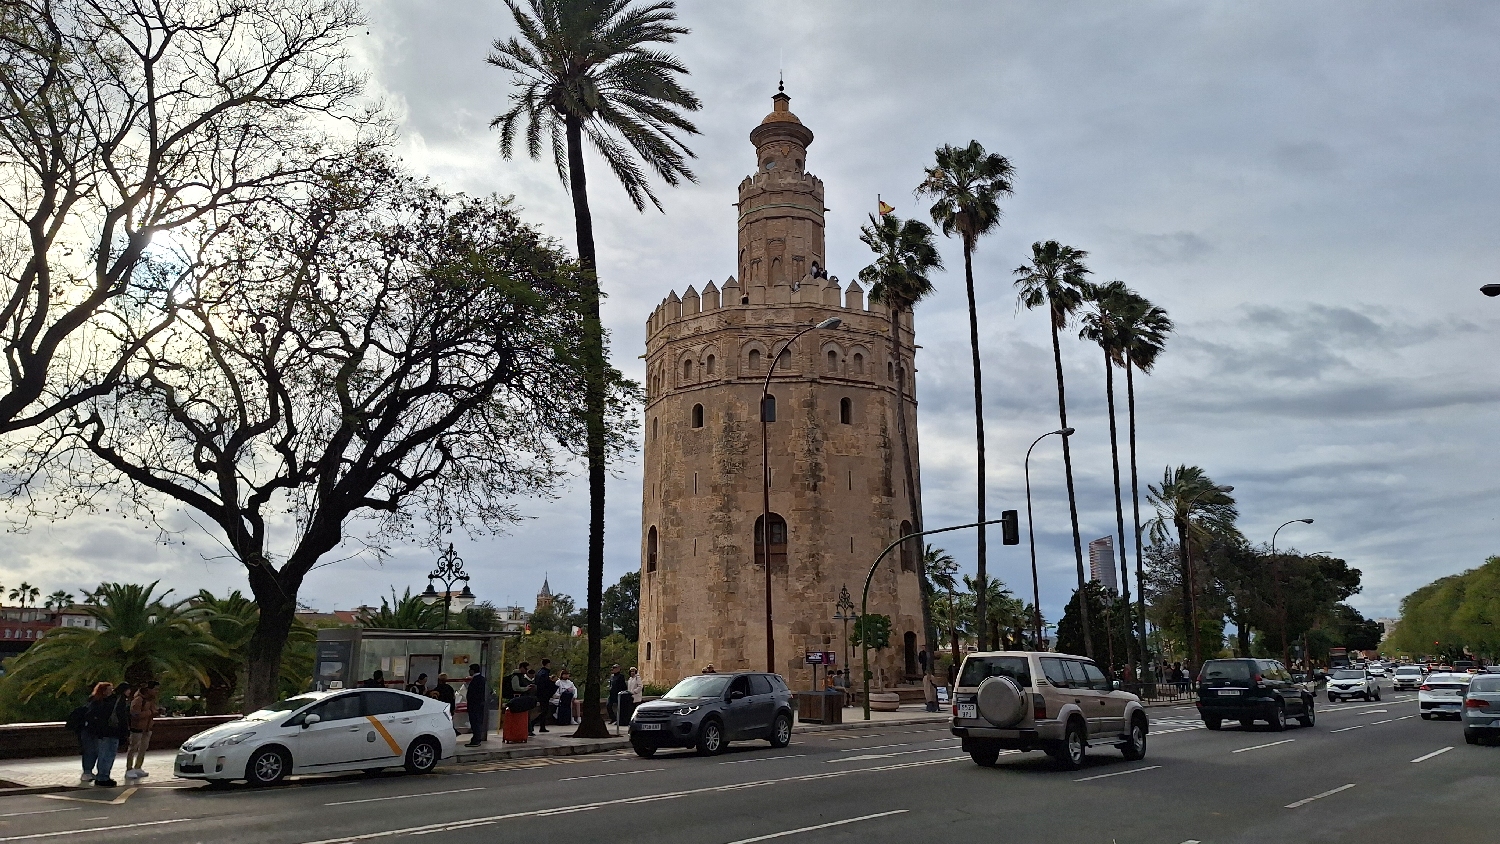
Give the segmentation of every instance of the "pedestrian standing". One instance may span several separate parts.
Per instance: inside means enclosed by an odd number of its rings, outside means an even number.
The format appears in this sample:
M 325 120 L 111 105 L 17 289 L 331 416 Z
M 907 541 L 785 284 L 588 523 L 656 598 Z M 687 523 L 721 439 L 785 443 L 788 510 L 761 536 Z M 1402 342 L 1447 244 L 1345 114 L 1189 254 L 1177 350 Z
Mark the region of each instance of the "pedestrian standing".
M 549 716 L 554 711 L 551 703 L 558 685 L 557 681 L 552 677 L 550 666 L 550 659 L 543 658 L 540 663 L 540 667 L 535 677 L 536 695 L 540 704 L 536 711 L 536 731 L 544 733 L 548 732 L 546 726 Z
M 87 730 L 87 720 L 90 702 L 86 700 L 83 704 L 71 711 L 65 723 L 65 727 L 76 736 L 79 743 L 82 764 L 81 785 L 91 784 L 94 779 L 94 770 L 97 759 L 97 741 Z
M 610 670 L 608 690 L 607 710 L 610 722 L 618 725 L 618 707 L 621 694 L 627 691 L 626 677 L 622 675 L 618 664 L 612 664 Z
M 376 669 L 373 673 L 371 678 L 360 683 L 359 686 L 365 688 L 385 688 L 385 683 L 382 670 Z
M 936 686 L 931 673 L 924 673 L 922 677 L 922 683 L 925 705 L 926 712 L 938 712 L 938 700 Z
M 456 696 L 446 673 L 439 673 L 436 684 L 428 695 L 447 705 L 449 718 L 452 722 L 456 706 Z M 456 736 L 459 731 L 455 723 L 454 729 Z
M 635 707 L 641 700 L 643 693 L 643 682 L 636 667 L 629 667 L 626 682 L 626 707 L 620 714 L 620 723 L 629 723 Z
M 407 684 L 405 691 L 416 694 L 426 694 L 427 690 L 427 683 L 428 675 L 425 673 L 420 673 L 414 682 Z
M 113 787 L 118 784 L 111 778 L 112 768 L 117 754 L 122 744 L 128 743 L 130 715 L 127 697 L 130 687 L 126 682 L 117 687 L 105 682 L 96 685 L 91 696 L 86 720 L 87 732 L 96 744 L 95 764 L 93 768 L 93 784 L 100 787 Z
M 487 682 L 480 665 L 472 663 L 469 667 L 470 676 L 466 692 L 467 709 L 471 732 L 471 739 L 467 746 L 474 747 L 487 740 L 487 727 L 486 723 L 489 693 Z
M 130 731 L 125 776 L 127 780 L 144 778 L 150 776 L 144 769 L 144 756 L 150 745 L 153 721 L 161 713 L 157 703 L 160 684 L 156 681 L 149 681 L 136 693 L 130 704 Z
M 550 702 L 555 708 L 556 722 L 560 725 L 570 725 L 573 721 L 573 703 L 577 696 L 577 689 L 567 669 L 562 669 L 559 674 L 559 678 L 556 684 L 556 688 Z

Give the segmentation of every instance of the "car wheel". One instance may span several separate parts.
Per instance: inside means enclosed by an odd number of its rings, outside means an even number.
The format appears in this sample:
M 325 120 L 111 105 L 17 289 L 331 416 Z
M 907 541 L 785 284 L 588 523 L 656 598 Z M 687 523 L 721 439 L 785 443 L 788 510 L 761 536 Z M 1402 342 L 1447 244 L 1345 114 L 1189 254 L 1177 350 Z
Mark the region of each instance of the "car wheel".
M 1082 767 L 1086 756 L 1086 738 L 1082 722 L 1076 719 L 1068 723 L 1063 741 L 1056 758 L 1065 770 L 1077 770 Z
M 268 786 L 280 782 L 287 774 L 291 766 L 291 761 L 286 752 L 279 748 L 272 747 L 259 750 L 249 761 L 246 768 L 246 780 L 253 786 Z
M 1208 730 L 1219 731 L 1222 727 L 1221 719 L 1214 717 L 1205 717 L 1204 720 L 1205 726 Z
M 441 753 L 441 749 L 436 740 L 429 737 L 422 737 L 417 740 L 408 748 L 404 765 L 407 772 L 413 774 L 424 774 L 429 773 L 437 766 Z
M 697 754 L 704 756 L 716 755 L 722 751 L 726 743 L 724 739 L 722 728 L 718 721 L 713 719 L 708 719 L 702 724 L 696 746 Z
M 634 751 L 639 757 L 646 758 L 652 758 L 656 753 L 658 748 L 654 746 L 638 742 L 632 742 L 632 747 Z
M 1120 747 L 1125 759 L 1129 761 L 1138 761 L 1144 758 L 1146 754 L 1147 724 L 1144 716 L 1136 716 L 1132 720 L 1127 741 Z
M 1269 722 L 1272 730 L 1278 732 L 1286 730 L 1287 726 L 1287 717 L 1284 705 L 1277 705 Z
M 999 753 L 999 748 L 992 746 L 986 746 L 972 749 L 968 752 L 975 764 L 982 767 L 992 767 L 997 764 Z
M 791 717 L 784 713 L 776 716 L 773 724 L 771 733 L 768 738 L 770 745 L 774 748 L 786 748 L 789 744 L 792 731 Z
M 1242 730 L 1248 730 L 1253 728 L 1255 719 L 1246 718 L 1238 720 Z M 1270 723 L 1269 719 L 1267 723 Z
M 1305 701 L 1304 708 L 1304 712 L 1298 719 L 1301 726 L 1307 728 L 1314 727 L 1316 719 L 1314 702 L 1310 699 Z
M 1464 738 L 1467 744 L 1474 745 L 1480 744 L 1480 740 L 1478 736 L 1471 731 L 1465 730 L 1464 733 Z
M 1422 713 L 1420 717 L 1424 720 L 1431 720 L 1431 715 L 1428 713 Z

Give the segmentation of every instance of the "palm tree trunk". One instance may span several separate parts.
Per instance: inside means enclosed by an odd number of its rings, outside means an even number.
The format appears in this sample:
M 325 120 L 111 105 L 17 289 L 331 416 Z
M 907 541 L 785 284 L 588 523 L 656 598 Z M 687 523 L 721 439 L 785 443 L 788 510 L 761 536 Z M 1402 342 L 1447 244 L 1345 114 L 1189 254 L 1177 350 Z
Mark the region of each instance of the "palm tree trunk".
M 1192 669 L 1196 670 L 1199 659 L 1199 652 L 1197 624 L 1191 555 L 1188 543 L 1188 528 L 1185 518 L 1180 518 L 1175 521 L 1179 540 L 1179 557 L 1181 569 L 1182 612 L 1184 620 L 1185 640 L 1190 646 Z
M 1142 530 L 1140 516 L 1136 443 L 1136 421 L 1133 382 L 1133 364 L 1127 354 L 1125 361 L 1128 409 L 1129 445 L 1135 544 L 1137 588 L 1137 607 L 1139 627 L 1139 649 L 1143 670 L 1149 672 L 1146 613 L 1144 593 L 1144 582 Z
M 898 433 L 901 444 L 905 477 L 904 484 L 909 503 L 914 534 L 923 531 L 919 500 L 917 499 L 914 468 L 911 453 L 905 409 L 905 392 L 906 376 L 900 336 L 899 320 L 902 310 L 892 306 L 889 310 L 892 346 L 896 361 L 895 372 L 897 384 L 896 416 Z M 921 605 L 921 619 L 927 659 L 924 673 L 931 673 L 936 652 L 935 645 L 937 639 L 931 613 L 931 600 L 932 590 L 927 576 L 925 554 L 921 553 L 921 542 L 917 538 L 907 542 L 917 566 L 919 578 L 919 594 Z
M 1066 480 L 1077 571 L 1078 587 L 1082 596 L 1087 580 L 1083 562 L 1069 444 L 1070 437 L 1062 436 Z M 1065 392 L 1063 371 L 1061 361 L 1057 319 L 1051 319 L 1051 332 L 1058 391 L 1060 428 L 1067 428 Z M 1087 657 L 1093 659 L 1093 645 L 1090 633 L 1090 621 L 1088 613 L 1087 602 L 1080 599 L 1080 616 L 1081 630 Z
M 960 662 L 959 651 L 960 646 L 956 610 L 956 605 L 955 596 L 953 590 L 949 590 L 949 596 L 950 610 L 949 615 L 951 642 L 951 654 L 952 662 L 956 669 Z
M 978 524 L 976 582 L 978 588 L 976 612 L 979 622 L 979 636 L 982 642 L 984 633 L 985 599 L 987 576 L 986 505 L 986 462 L 981 367 L 976 299 L 972 268 L 972 243 L 965 237 L 963 244 L 965 276 L 968 304 L 974 391 L 977 468 L 977 520 Z
M 566 119 L 566 131 L 569 180 L 574 211 L 578 253 L 585 293 L 584 335 L 583 340 L 586 374 L 584 402 L 585 406 L 590 512 L 588 547 L 587 602 L 588 658 L 580 724 L 574 736 L 581 738 L 603 738 L 609 735 L 600 710 L 601 691 L 602 591 L 604 560 L 605 498 L 605 400 L 606 366 L 596 256 L 582 150 L 581 121 L 570 114 Z
M 1120 582 L 1122 603 L 1127 631 L 1133 626 L 1128 623 L 1131 609 L 1127 552 L 1125 546 L 1125 531 L 1123 517 L 1122 486 L 1121 482 L 1113 376 L 1113 365 L 1107 350 L 1105 354 L 1106 376 L 1106 386 L 1112 465 L 1120 565 Z M 1127 646 L 1122 654 L 1124 662 L 1129 664 L 1131 660 L 1128 646 L 1131 637 L 1127 635 L 1124 641 Z M 1111 625 L 1111 642 L 1114 637 L 1114 629 Z

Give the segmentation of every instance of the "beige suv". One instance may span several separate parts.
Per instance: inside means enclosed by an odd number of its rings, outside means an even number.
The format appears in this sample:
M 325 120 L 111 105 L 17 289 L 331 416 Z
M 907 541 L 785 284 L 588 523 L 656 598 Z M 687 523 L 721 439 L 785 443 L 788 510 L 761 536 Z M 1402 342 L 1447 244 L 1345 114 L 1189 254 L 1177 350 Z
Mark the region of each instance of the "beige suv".
M 1148 719 L 1137 695 L 1115 689 L 1107 677 L 1090 659 L 1058 653 L 1017 651 L 968 654 L 960 671 L 954 695 L 952 733 L 962 739 L 962 748 L 980 766 L 994 766 L 1001 750 L 1044 750 L 1068 770 L 1081 767 L 1088 747 L 1111 745 L 1121 750 L 1128 761 L 1145 758 Z

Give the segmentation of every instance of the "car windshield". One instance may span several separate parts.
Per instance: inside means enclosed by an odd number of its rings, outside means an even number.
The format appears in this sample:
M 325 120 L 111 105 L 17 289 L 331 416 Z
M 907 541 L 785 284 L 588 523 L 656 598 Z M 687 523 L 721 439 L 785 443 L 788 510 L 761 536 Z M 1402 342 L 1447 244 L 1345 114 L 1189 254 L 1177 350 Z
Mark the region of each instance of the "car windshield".
M 1469 685 L 1469 692 L 1495 692 L 1500 691 L 1500 676 L 1486 676 L 1474 678 Z
M 1333 679 L 1338 680 L 1351 680 L 1364 679 L 1365 673 L 1361 670 L 1336 670 L 1333 675 Z
M 1422 673 L 1420 669 L 1413 667 L 1402 667 L 1395 669 L 1396 673 L 1401 674 L 1417 674 Z
M 684 679 L 677 684 L 664 696 L 668 699 L 692 699 L 722 696 L 731 679 L 729 675 L 701 675 Z
M 320 698 L 316 696 L 308 695 L 301 695 L 271 704 L 245 716 L 245 720 L 267 720 L 273 718 L 282 713 L 293 711 L 314 702 Z
M 1251 663 L 1240 660 L 1225 660 L 1221 661 L 1210 661 L 1205 663 L 1202 676 L 1204 680 L 1223 680 L 1250 681 L 1252 673 Z
M 977 686 L 989 677 L 998 676 L 1010 677 L 1021 690 L 1029 690 L 1031 686 L 1028 658 L 1021 656 L 997 656 L 985 657 L 971 656 L 964 661 L 958 686 L 971 687 Z

